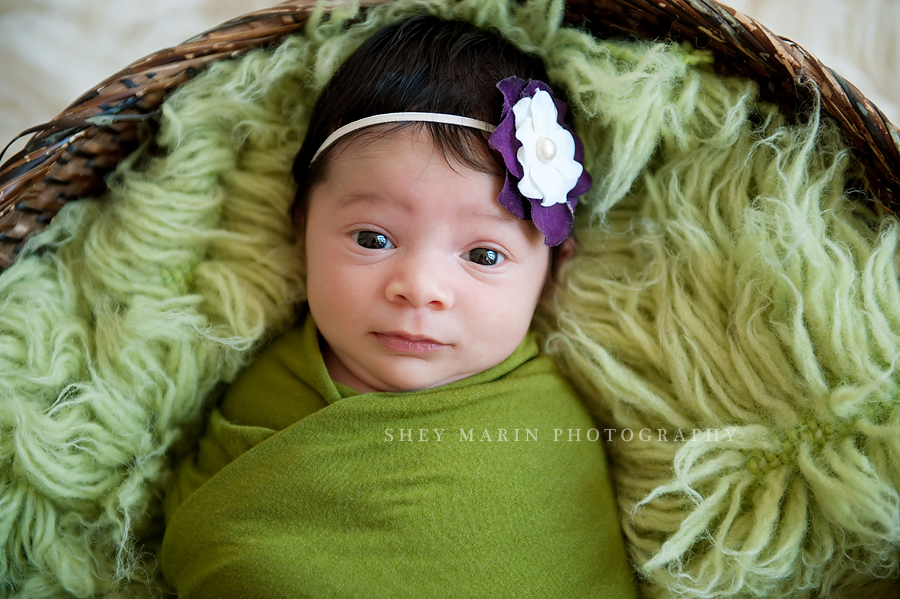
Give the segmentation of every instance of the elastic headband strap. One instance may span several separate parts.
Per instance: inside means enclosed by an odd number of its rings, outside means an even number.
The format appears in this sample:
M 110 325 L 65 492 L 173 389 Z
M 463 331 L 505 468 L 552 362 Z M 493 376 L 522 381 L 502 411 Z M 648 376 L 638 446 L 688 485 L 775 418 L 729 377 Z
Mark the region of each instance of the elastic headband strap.
M 339 139 L 344 136 L 359 129 L 380 124 L 395 122 L 430 122 L 455 125 L 478 129 L 492 134 L 497 127 L 486 122 L 456 115 L 422 112 L 399 112 L 375 115 L 355 121 L 341 127 L 331 134 L 323 143 L 312 158 L 311 163 L 315 161 L 322 153 Z

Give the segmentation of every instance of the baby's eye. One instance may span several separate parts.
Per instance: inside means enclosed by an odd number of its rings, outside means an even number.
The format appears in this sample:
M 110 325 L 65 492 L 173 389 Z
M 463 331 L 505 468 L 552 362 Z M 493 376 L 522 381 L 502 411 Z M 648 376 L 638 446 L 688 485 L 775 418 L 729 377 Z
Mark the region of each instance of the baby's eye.
M 359 231 L 352 234 L 352 238 L 362 247 L 369 249 L 392 249 L 394 246 L 388 238 L 384 234 L 373 231 Z
M 487 266 L 491 266 L 496 265 L 507 259 L 503 254 L 495 250 L 484 248 L 476 248 L 469 251 L 464 257 L 468 260 L 480 265 Z

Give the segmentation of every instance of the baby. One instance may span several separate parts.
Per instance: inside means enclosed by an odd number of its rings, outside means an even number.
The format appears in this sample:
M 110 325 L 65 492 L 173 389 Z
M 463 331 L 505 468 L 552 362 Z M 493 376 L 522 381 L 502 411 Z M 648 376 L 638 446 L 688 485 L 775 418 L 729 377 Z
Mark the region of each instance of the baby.
M 419 17 L 380 30 L 350 57 L 321 94 L 293 171 L 300 187 L 292 216 L 306 243 L 308 309 L 298 326 L 269 347 L 245 370 L 212 413 L 196 452 L 179 463 L 166 498 L 167 529 L 162 551 L 164 575 L 181 597 L 632 597 L 633 592 L 601 446 L 586 439 L 594 423 L 530 331 L 532 317 L 556 266 L 569 252 L 575 200 L 591 186 L 579 140 L 564 123 L 565 104 L 553 98 L 542 63 L 492 36 L 464 24 Z

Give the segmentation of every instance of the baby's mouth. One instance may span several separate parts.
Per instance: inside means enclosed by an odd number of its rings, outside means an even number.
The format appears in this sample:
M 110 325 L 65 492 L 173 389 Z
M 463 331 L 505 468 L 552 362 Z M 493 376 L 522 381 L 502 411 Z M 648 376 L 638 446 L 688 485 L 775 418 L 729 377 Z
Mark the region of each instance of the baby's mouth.
M 405 332 L 393 332 L 377 332 L 373 333 L 375 337 L 382 346 L 391 351 L 399 353 L 412 354 L 426 354 L 438 352 L 449 346 L 426 336 L 410 334 Z

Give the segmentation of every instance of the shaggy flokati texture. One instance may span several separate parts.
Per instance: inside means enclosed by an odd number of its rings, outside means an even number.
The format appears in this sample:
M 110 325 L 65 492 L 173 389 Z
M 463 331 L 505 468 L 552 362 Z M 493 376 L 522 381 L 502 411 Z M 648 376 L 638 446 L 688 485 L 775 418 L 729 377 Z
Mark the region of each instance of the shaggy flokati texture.
M 158 152 L 140 151 L 113 176 L 107 198 L 69 204 L 49 230 L 30 245 L 31 254 L 0 277 L 0 474 L 0 595 L 15 597 L 100 597 L 151 591 L 155 583 L 136 536 L 153 536 L 165 456 L 197 421 L 213 388 L 232 379 L 257 349 L 289 325 L 293 304 L 303 298 L 303 266 L 286 217 L 292 191 L 289 170 L 315 96 L 346 55 L 380 26 L 423 10 L 489 27 L 545 59 L 554 85 L 567 91 L 595 182 L 576 222 L 581 246 L 562 272 L 560 293 L 540 314 L 552 350 L 616 441 L 608 443 L 626 538 L 648 595 L 674 597 L 772 597 L 847 596 L 848 588 L 872 578 L 897 577 L 900 557 L 900 373 L 900 293 L 897 282 L 897 223 L 854 202 L 843 190 L 857 184 L 856 169 L 836 130 L 814 114 L 795 126 L 757 99 L 755 84 L 716 76 L 709 68 L 712 56 L 668 44 L 602 42 L 560 26 L 563 5 L 555 1 L 464 0 L 458 3 L 406 0 L 372 10 L 367 20 L 347 28 L 342 22 L 354 12 L 314 17 L 307 35 L 214 67 L 178 91 L 165 105 Z
M 581 250 L 566 266 L 561 294 L 550 312 L 560 320 L 549 344 L 606 426 L 624 527 L 636 563 L 653 584 L 651 595 L 682 597 L 846 597 L 867 579 L 896 577 L 900 558 L 900 394 L 900 297 L 897 278 L 897 222 L 865 209 L 844 196 L 851 162 L 835 128 L 813 116 L 805 126 L 789 126 L 773 109 L 755 102 L 755 86 L 690 70 L 662 89 L 669 114 L 658 128 L 643 131 L 634 150 L 659 142 L 657 154 L 636 180 L 631 193 L 606 211 L 603 203 L 594 204 L 604 221 L 580 229 Z M 632 88 L 635 103 L 644 101 L 655 81 Z M 632 110 L 659 114 L 651 100 Z M 601 101 L 618 116 L 617 98 Z

